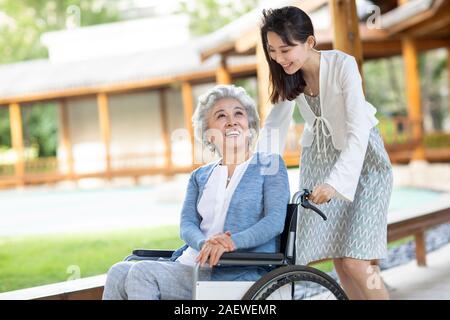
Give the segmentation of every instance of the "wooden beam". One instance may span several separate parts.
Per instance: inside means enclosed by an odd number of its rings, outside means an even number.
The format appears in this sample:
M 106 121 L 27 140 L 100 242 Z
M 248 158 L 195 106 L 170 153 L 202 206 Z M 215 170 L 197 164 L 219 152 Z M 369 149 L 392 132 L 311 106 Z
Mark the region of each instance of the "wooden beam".
M 109 180 L 111 177 L 111 166 L 110 143 L 111 137 L 110 124 L 110 120 L 108 98 L 105 93 L 99 93 L 97 96 L 97 102 L 100 128 L 102 141 L 104 145 L 105 155 L 106 170 L 106 175 Z
M 193 83 L 196 82 L 215 81 L 216 70 L 207 70 L 205 71 L 199 71 L 191 72 L 169 77 L 156 77 L 144 80 L 124 82 L 114 84 L 102 85 L 96 85 L 88 87 L 82 87 L 66 89 L 22 95 L 5 97 L 0 97 L 0 105 L 7 105 L 14 103 L 57 100 L 68 97 L 76 97 L 97 95 L 98 93 L 113 94 L 127 93 L 131 92 L 164 87 L 169 87 L 174 83 L 186 81 Z M 232 77 L 251 74 L 255 72 L 256 68 L 255 63 L 251 63 L 237 66 L 227 66 Z
M 256 74 L 257 72 L 258 101 L 260 121 L 262 126 L 271 106 L 269 90 L 271 86 L 270 83 L 270 75 L 268 63 L 267 63 L 261 39 L 259 39 L 256 49 L 257 67 Z
M 363 60 L 362 45 L 359 33 L 359 21 L 357 16 L 355 0 L 330 0 L 329 3 L 332 20 L 333 38 L 333 47 L 355 57 L 358 64 L 361 75 L 363 77 L 362 66 Z
M 429 17 L 425 20 L 421 22 L 415 24 L 404 33 L 413 37 L 420 37 L 424 36 L 429 38 L 433 34 L 442 30 L 446 31 L 447 38 L 450 34 L 449 25 L 450 27 L 450 3 L 448 2 L 444 4 L 439 9 L 435 8 L 430 11 Z
M 390 27 L 386 30 L 389 35 L 391 35 L 402 32 L 407 29 L 415 26 L 420 24 L 420 23 L 429 19 L 433 19 L 433 16 L 438 12 L 443 10 L 442 6 L 446 5 L 447 0 L 435 0 L 428 9 L 425 10 L 407 19 L 405 19 L 398 23 Z M 402 3 L 403 4 L 409 2 L 407 0 Z
M 371 41 L 363 42 L 363 46 L 364 58 L 366 60 L 376 58 L 380 58 L 403 54 L 402 53 L 402 44 L 401 39 L 395 39 L 389 40 L 388 39 L 381 41 Z M 424 40 L 420 39 L 420 41 L 416 42 L 416 50 L 421 51 L 426 51 L 439 48 L 444 48 L 448 45 L 448 41 L 442 40 L 432 39 Z
M 216 83 L 219 84 L 231 84 L 232 82 L 231 74 L 227 68 L 226 59 L 226 57 L 222 55 L 221 58 L 221 60 L 219 66 L 216 71 Z
M 165 157 L 166 169 L 170 170 L 172 166 L 172 148 L 170 135 L 169 122 L 168 108 L 167 101 L 167 91 L 164 89 L 160 89 L 159 91 L 160 107 L 162 134 L 163 139 L 165 148 Z
M 447 44 L 447 81 L 447 88 L 448 106 L 449 110 L 448 111 L 449 116 L 450 114 L 450 44 Z
M 402 46 L 404 65 L 406 94 L 408 111 L 408 118 L 410 119 L 412 126 L 413 141 L 414 140 L 419 142 L 413 153 L 412 160 L 425 160 L 425 150 L 423 144 L 423 132 L 422 121 L 423 117 L 421 107 L 420 77 L 418 67 L 418 54 L 414 40 L 409 37 L 402 38 Z
M 223 54 L 230 53 L 234 50 L 234 46 L 235 46 L 233 41 L 229 41 L 225 43 L 224 43 L 206 50 L 200 53 L 200 58 L 203 63 L 206 60 L 210 57 L 216 54 Z
M 14 151 L 15 155 L 15 175 L 18 180 L 20 185 L 23 185 L 23 181 L 25 173 L 24 145 L 23 140 L 23 128 L 22 121 L 21 108 L 18 103 L 13 103 L 9 105 L 9 109 L 10 125 L 12 147 Z
M 192 149 L 192 164 L 194 165 L 196 160 L 195 159 L 195 145 L 193 127 L 192 123 L 192 119 L 194 108 L 192 86 L 190 82 L 182 82 L 182 97 L 184 113 L 184 117 L 185 127 L 188 131 L 190 138 Z
M 74 173 L 74 165 L 72 145 L 70 132 L 69 115 L 69 111 L 66 99 L 62 99 L 60 102 L 60 122 L 59 120 L 60 128 L 59 127 L 60 135 L 60 142 L 65 156 L 65 160 L 67 168 L 67 173 L 70 179 L 73 179 Z

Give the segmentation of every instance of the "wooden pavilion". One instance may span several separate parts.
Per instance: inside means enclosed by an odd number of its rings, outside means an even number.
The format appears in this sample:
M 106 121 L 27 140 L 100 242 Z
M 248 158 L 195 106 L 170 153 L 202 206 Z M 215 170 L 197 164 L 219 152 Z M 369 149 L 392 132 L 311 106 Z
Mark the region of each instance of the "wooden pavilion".
M 261 120 L 265 118 L 270 107 L 268 100 L 268 69 L 261 46 L 258 30 L 261 8 L 257 8 L 216 32 L 204 37 L 199 46 L 201 63 L 187 70 L 182 69 L 171 73 L 149 73 L 139 77 L 117 78 L 112 81 L 77 81 L 64 86 L 56 85 L 49 89 L 36 86 L 31 90 L 4 90 L 0 83 L 0 106 L 9 110 L 12 147 L 16 158 L 9 174 L 0 175 L 0 187 L 73 180 L 92 177 L 109 178 L 120 176 L 130 176 L 136 179 L 143 175 L 160 174 L 168 175 L 193 170 L 195 161 L 183 166 L 175 165 L 171 137 L 173 119 L 167 112 L 171 92 L 176 92 L 180 96 L 179 110 L 175 113 L 185 129 L 190 132 L 190 158 L 194 161 L 194 145 L 191 119 L 195 106 L 194 86 L 203 84 L 232 83 L 241 78 L 256 78 Z M 331 26 L 316 30 L 319 50 L 339 49 L 355 56 L 361 68 L 364 60 L 402 55 L 404 63 L 408 118 L 399 120 L 408 134 L 408 140 L 386 146 L 393 162 L 407 162 L 411 160 L 441 161 L 450 159 L 450 150 L 434 152 L 423 147 L 423 133 L 418 56 L 421 51 L 442 48 L 450 49 L 450 2 L 443 0 L 406 0 L 372 1 L 376 6 L 374 13 L 361 19 L 358 15 L 355 0 L 318 0 L 314 1 L 282 1 L 284 5 L 296 5 L 310 13 L 323 11 L 331 16 Z M 114 157 L 111 153 L 111 138 L 114 127 L 111 122 L 111 101 L 118 95 L 150 91 L 157 96 L 157 106 L 162 140 L 164 147 L 161 153 L 164 161 L 160 164 L 117 168 L 113 166 Z M 64 155 L 64 166 L 59 165 L 55 159 L 35 160 L 25 160 L 22 110 L 25 104 L 49 101 L 57 103 L 60 117 L 59 124 L 60 149 Z M 96 105 L 95 112 L 103 150 L 102 159 L 105 165 L 95 172 L 77 172 L 71 132 L 79 124 L 70 122 L 71 101 L 87 97 L 94 100 Z M 22 62 L 11 75 L 10 69 L 0 68 L 0 78 L 12 77 L 8 89 L 27 81 L 28 76 L 40 72 Z M 301 125 L 293 127 L 289 136 L 285 158 L 288 165 L 298 165 L 299 157 L 298 137 L 302 130 Z M 53 165 L 44 174 L 39 166 L 48 167 L 49 160 Z M 72 67 L 78 69 L 87 67 L 78 65 Z M 114 65 L 120 64 L 120 60 L 114 60 Z M 96 68 L 98 63 L 93 63 L 90 67 Z M 137 155 L 123 155 L 132 158 Z M 450 74 L 449 61 L 447 65 Z

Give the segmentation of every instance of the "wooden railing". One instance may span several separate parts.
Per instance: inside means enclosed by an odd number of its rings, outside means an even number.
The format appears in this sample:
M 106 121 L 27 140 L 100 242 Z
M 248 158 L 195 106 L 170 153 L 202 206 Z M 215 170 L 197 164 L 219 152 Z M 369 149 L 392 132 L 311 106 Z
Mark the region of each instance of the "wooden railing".
M 399 116 L 388 119 L 382 119 L 378 126 L 381 134 L 383 138 L 386 149 L 394 152 L 404 150 L 412 150 L 421 143 L 421 141 L 413 138 L 413 129 L 414 123 L 408 117 L 404 116 Z
M 49 183 L 53 183 L 65 180 L 77 180 L 85 178 L 106 178 L 121 177 L 125 176 L 134 177 L 137 183 L 139 176 L 161 174 L 168 175 L 178 173 L 190 172 L 194 167 L 190 165 L 175 165 L 171 163 L 166 163 L 164 154 L 158 153 L 134 153 L 111 157 L 111 170 L 107 173 L 105 164 L 104 169 L 81 170 L 71 173 L 67 166 L 61 167 L 57 157 L 41 158 L 25 161 L 24 165 L 25 173 L 23 177 L 16 176 L 14 164 L 8 164 L 0 165 L 0 188 L 22 185 Z M 97 157 L 90 160 L 82 159 L 86 161 L 103 161 Z
M 57 173 L 58 171 L 58 159 L 55 157 L 48 157 L 44 158 L 38 158 L 30 160 L 25 161 L 25 173 L 28 174 L 38 174 L 53 173 Z

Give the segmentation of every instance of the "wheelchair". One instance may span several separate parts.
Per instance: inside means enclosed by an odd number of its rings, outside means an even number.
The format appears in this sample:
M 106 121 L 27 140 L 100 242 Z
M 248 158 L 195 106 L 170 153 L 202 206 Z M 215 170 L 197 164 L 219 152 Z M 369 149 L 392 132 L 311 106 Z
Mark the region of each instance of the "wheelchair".
M 299 205 L 307 209 L 312 210 L 321 216 L 324 221 L 328 219 L 322 212 L 307 200 L 312 191 L 306 189 L 295 193 L 287 207 L 287 211 L 284 229 L 280 237 L 280 251 L 275 253 L 239 252 L 228 252 L 223 254 L 218 263 L 217 267 L 228 265 L 239 266 L 270 266 L 275 268 L 255 282 L 247 281 L 199 281 L 199 266 L 198 262 L 193 271 L 193 300 L 199 300 L 314 300 L 348 300 L 346 294 L 337 282 L 324 272 L 309 266 L 295 265 L 295 241 L 298 209 Z M 157 260 L 169 259 L 175 251 L 167 250 L 134 249 L 132 254 L 126 257 L 124 261 Z

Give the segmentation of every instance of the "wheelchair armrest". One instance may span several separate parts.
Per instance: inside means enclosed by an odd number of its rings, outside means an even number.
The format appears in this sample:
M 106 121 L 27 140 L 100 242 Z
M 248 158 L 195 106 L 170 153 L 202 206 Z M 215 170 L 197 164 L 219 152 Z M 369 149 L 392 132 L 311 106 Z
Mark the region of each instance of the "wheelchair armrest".
M 124 259 L 124 261 L 141 260 L 158 260 L 159 258 L 163 258 L 167 259 L 171 257 L 174 251 L 172 250 L 158 250 L 138 249 L 134 249 L 132 253 Z
M 139 249 L 135 249 L 132 253 L 137 256 L 140 257 L 155 257 L 170 258 L 172 255 L 174 251 L 172 250 L 157 250 Z
M 220 259 L 218 263 L 220 265 L 285 265 L 285 255 L 282 253 L 269 253 L 247 252 L 229 252 L 223 254 Z

